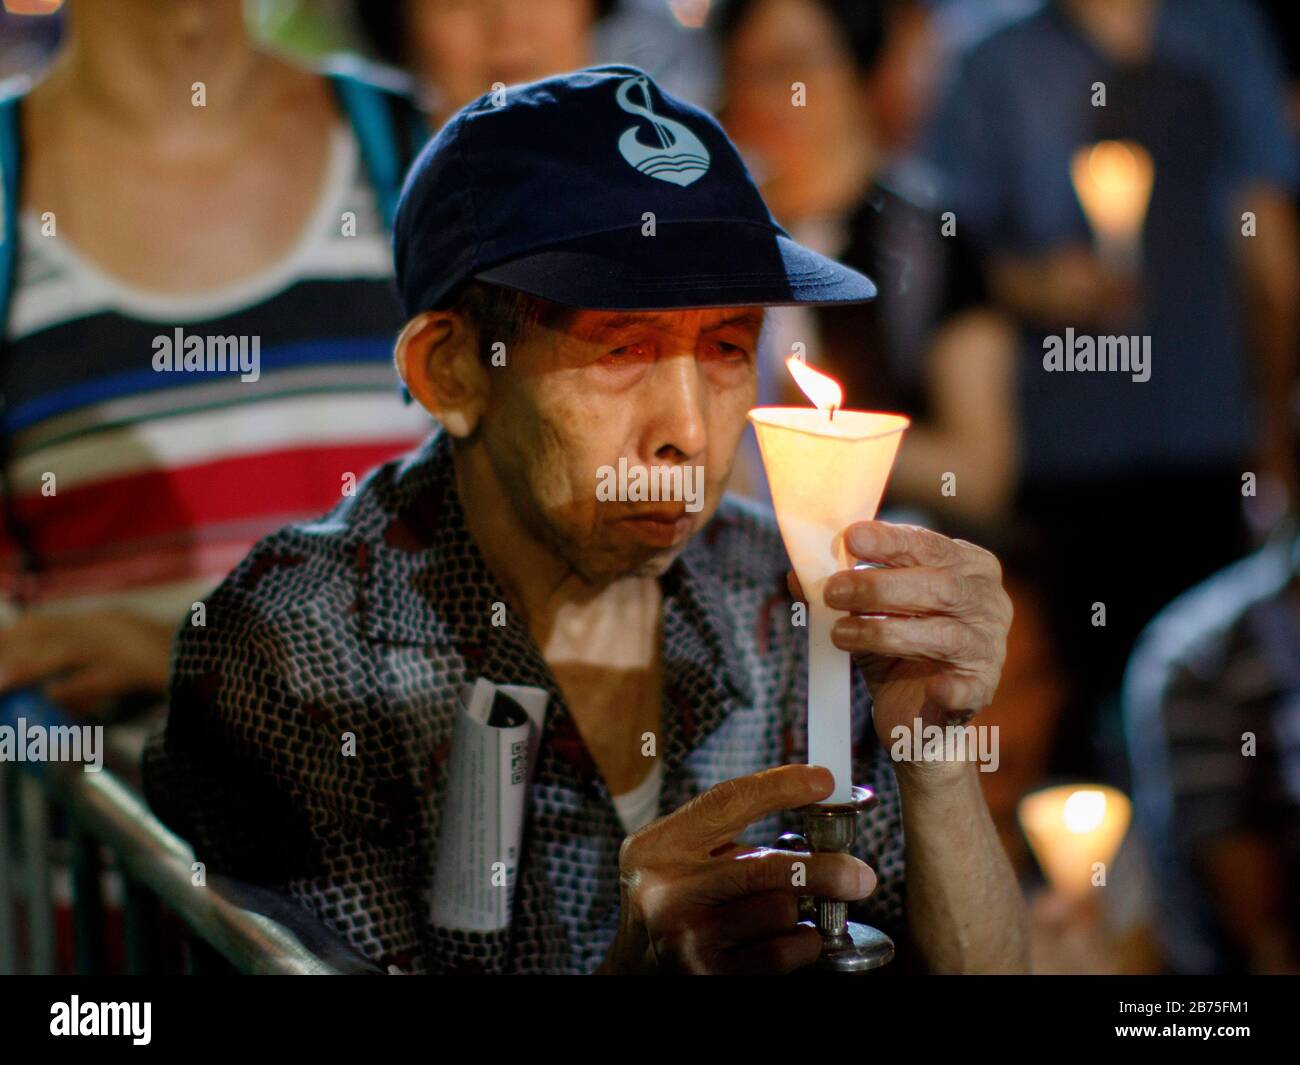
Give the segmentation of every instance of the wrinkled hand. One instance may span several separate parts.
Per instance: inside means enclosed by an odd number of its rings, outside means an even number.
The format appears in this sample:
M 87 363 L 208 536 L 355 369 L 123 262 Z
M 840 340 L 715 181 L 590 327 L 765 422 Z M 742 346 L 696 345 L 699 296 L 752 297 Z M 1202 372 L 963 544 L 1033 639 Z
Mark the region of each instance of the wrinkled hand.
M 774 813 L 826 799 L 834 788 L 830 772 L 820 767 L 789 765 L 721 783 L 625 840 L 620 851 L 621 906 L 619 934 L 600 972 L 780 973 L 793 971 L 815 961 L 821 950 L 820 935 L 811 927 L 798 925 L 798 895 L 815 895 L 852 901 L 866 897 L 875 889 L 876 877 L 867 865 L 847 853 L 810 854 L 771 848 L 745 848 L 733 842 L 746 827 Z
M 886 750 L 895 742 L 891 730 L 900 725 L 911 731 L 918 717 L 926 725 L 963 724 L 990 704 L 999 682 L 1013 610 L 1010 598 L 1002 588 L 1000 563 L 988 550 L 920 527 L 872 521 L 853 524 L 845 530 L 845 547 L 856 558 L 885 568 L 849 569 L 833 575 L 823 587 L 826 606 L 850 613 L 836 622 L 831 635 L 836 646 L 853 654 L 873 696 L 875 729 Z M 801 599 L 803 594 L 791 574 L 791 591 Z
M 124 610 L 63 616 L 23 616 L 16 624 L 0 633 L 0 693 L 42 683 L 47 695 L 70 711 L 85 714 L 97 711 L 110 701 L 130 693 L 147 692 L 161 695 L 167 687 L 172 627 Z

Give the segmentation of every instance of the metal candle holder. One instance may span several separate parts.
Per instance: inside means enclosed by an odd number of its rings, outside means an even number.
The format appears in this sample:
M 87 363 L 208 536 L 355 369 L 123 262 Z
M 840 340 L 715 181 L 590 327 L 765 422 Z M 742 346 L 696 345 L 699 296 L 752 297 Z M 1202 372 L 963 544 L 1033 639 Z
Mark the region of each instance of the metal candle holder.
M 808 897 L 800 910 L 811 918 L 800 923 L 816 928 L 822 937 L 822 951 L 816 962 L 803 971 L 859 974 L 877 969 L 892 960 L 895 950 L 893 940 L 876 928 L 847 920 L 848 902 L 820 897 Z M 798 809 L 804 820 L 804 835 L 786 834 L 779 843 L 785 848 L 817 853 L 830 852 L 849 853 L 856 835 L 858 815 L 874 807 L 879 800 L 871 789 L 854 785 L 850 802 L 835 804 L 814 804 Z

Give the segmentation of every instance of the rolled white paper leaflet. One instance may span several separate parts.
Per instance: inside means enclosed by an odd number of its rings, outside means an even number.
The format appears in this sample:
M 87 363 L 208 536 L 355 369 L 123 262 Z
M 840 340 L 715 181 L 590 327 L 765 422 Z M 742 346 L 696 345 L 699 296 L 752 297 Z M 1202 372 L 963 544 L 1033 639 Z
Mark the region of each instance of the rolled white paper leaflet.
M 450 929 L 493 931 L 508 927 L 511 918 L 517 866 L 526 816 L 527 796 L 535 768 L 548 696 L 543 689 L 507 685 L 497 686 L 482 678 L 471 688 L 466 688 L 456 721 L 436 849 L 431 919 L 435 925 Z M 509 696 L 517 705 L 497 703 L 497 691 Z M 495 705 L 501 720 L 490 720 Z
M 810 408 L 757 408 L 748 414 L 755 428 L 782 538 L 809 603 L 809 651 L 808 726 L 810 764 L 825 765 L 835 776 L 835 790 L 825 803 L 838 803 L 851 801 L 851 657 L 831 644 L 830 631 L 841 612 L 825 607 L 822 596 L 827 578 L 850 565 L 841 534 L 851 523 L 874 519 L 908 419 L 900 415 L 839 410 L 831 419 L 827 411 Z

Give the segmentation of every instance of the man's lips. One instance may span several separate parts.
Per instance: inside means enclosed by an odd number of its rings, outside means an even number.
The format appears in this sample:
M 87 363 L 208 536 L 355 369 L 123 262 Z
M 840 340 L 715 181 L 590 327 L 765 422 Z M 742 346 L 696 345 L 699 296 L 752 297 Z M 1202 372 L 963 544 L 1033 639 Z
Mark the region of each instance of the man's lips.
M 674 522 L 688 515 L 683 505 L 682 507 L 655 508 L 638 508 L 623 515 L 619 520 L 648 520 Z
M 639 538 L 655 546 L 674 546 L 689 536 L 693 518 L 682 508 L 654 510 L 650 509 L 636 511 L 617 519 L 617 524 L 632 531 Z

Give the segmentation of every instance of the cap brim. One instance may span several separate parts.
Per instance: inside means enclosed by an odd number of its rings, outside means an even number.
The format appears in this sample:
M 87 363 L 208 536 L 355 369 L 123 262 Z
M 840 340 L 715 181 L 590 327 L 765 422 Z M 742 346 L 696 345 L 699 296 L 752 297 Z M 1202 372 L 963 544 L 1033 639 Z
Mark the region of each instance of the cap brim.
M 475 274 L 479 279 L 575 307 L 599 310 L 654 310 L 747 305 L 825 305 L 866 302 L 876 297 L 877 290 L 870 278 L 804 246 L 770 228 L 754 224 L 730 222 L 661 223 L 652 237 L 635 227 L 574 239 L 488 268 Z

